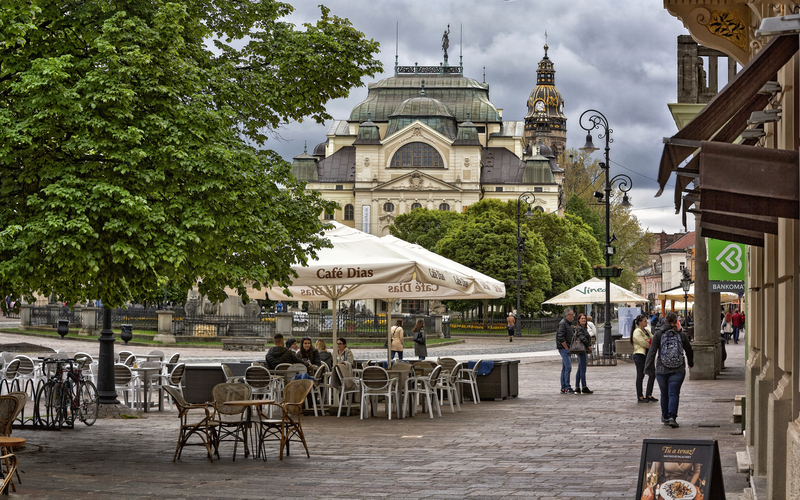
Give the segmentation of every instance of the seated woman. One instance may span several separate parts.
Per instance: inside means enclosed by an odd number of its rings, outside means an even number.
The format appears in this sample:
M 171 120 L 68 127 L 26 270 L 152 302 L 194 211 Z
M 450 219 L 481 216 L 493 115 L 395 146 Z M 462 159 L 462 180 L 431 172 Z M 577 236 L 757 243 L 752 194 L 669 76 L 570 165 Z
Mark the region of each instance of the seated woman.
M 300 348 L 297 354 L 300 359 L 310 365 L 310 371 L 316 369 L 321 364 L 319 351 L 313 347 L 310 337 L 302 337 Z
M 321 362 L 325 363 L 329 367 L 327 368 L 332 368 L 333 358 L 331 353 L 327 351 L 327 347 L 325 341 L 321 339 L 318 339 L 315 346 L 319 354 Z
M 349 362 L 351 366 L 354 364 L 354 357 L 351 351 L 347 346 L 347 342 L 345 338 L 337 338 L 337 362 Z

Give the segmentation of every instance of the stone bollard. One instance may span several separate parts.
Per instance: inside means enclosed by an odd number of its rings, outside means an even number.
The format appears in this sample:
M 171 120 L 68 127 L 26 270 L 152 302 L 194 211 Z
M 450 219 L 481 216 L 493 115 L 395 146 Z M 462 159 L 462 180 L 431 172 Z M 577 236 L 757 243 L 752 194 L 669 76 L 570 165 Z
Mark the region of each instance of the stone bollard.
M 78 333 L 79 336 L 87 336 L 94 335 L 99 333 L 99 329 L 97 320 L 99 308 L 95 307 L 87 307 L 89 306 L 81 308 L 81 327 Z
M 289 337 L 293 336 L 293 313 L 275 313 L 276 323 L 276 332 L 281 334 L 288 338 Z
M 33 306 L 29 304 L 22 304 L 20 307 L 20 317 L 21 321 L 19 329 L 24 330 L 31 328 L 31 322 L 32 310 Z
M 172 323 L 174 311 L 170 310 L 157 310 L 158 318 L 158 327 L 157 334 L 154 338 L 154 341 L 165 343 L 176 343 L 176 339 L 172 331 Z
M 444 338 L 443 336 L 442 319 L 442 315 L 436 314 L 432 314 L 431 317 L 433 320 L 433 332 L 430 332 L 437 338 Z

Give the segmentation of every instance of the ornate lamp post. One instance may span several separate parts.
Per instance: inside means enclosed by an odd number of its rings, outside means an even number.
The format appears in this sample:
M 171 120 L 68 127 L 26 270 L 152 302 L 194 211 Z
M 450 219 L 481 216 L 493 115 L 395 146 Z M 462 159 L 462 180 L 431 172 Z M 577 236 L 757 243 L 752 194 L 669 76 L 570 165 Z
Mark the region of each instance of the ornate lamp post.
M 603 359 L 616 360 L 612 351 L 611 313 L 610 290 L 610 280 L 611 276 L 618 277 L 621 273 L 621 268 L 611 268 L 611 257 L 615 252 L 615 247 L 610 245 L 617 237 L 610 235 L 610 197 L 613 185 L 617 182 L 619 190 L 623 193 L 622 206 L 631 206 L 626 193 L 632 188 L 632 179 L 622 173 L 610 179 L 610 161 L 609 156 L 612 130 L 609 125 L 606 117 L 598 111 L 590 109 L 584 112 L 579 119 L 581 128 L 587 131 L 586 143 L 580 150 L 591 153 L 600 149 L 592 143 L 592 130 L 599 129 L 598 139 L 605 139 L 605 162 L 601 162 L 600 167 L 605 171 L 605 186 L 604 193 L 595 192 L 594 196 L 601 202 L 605 204 L 605 238 L 604 251 L 606 268 L 595 268 L 595 274 L 599 277 L 605 277 L 605 297 Z
M 517 278 L 515 282 L 517 290 L 516 293 L 516 305 L 517 311 L 515 327 L 515 336 L 521 336 L 521 305 L 520 290 L 523 283 L 521 279 L 521 254 L 524 249 L 524 240 L 521 236 L 521 227 L 520 202 L 525 202 L 528 208 L 525 214 L 526 218 L 532 216 L 531 205 L 535 200 L 535 194 L 525 191 L 518 197 L 517 210 L 517 228 L 518 232 L 517 237 Z
M 684 292 L 684 322 L 688 328 L 688 293 L 691 286 L 691 278 L 688 269 L 683 269 L 683 279 L 681 279 L 681 286 Z

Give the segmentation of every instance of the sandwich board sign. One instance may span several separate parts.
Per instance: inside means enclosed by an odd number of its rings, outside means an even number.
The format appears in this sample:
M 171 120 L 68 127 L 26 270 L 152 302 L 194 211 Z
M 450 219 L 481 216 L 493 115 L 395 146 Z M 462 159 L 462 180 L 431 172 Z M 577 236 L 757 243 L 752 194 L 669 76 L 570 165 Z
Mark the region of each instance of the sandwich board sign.
M 643 443 L 636 493 L 636 500 L 672 499 L 717 500 L 726 498 L 717 440 L 684 440 L 662 439 L 645 439 Z

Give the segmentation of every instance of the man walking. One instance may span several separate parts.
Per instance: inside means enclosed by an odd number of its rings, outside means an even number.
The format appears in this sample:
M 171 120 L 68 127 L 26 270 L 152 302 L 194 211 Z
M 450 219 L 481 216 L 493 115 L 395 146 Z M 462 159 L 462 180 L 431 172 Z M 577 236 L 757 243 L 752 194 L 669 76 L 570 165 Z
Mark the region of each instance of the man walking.
M 572 308 L 565 309 L 565 316 L 560 322 L 558 326 L 556 338 L 557 347 L 558 351 L 562 358 L 561 385 L 561 394 L 574 394 L 575 392 L 571 387 L 570 382 L 571 368 L 570 351 L 569 347 L 572 341 L 574 334 L 572 323 L 574 316 L 574 312 Z
M 735 310 L 731 317 L 732 331 L 734 343 L 738 344 L 739 337 L 741 328 L 743 325 L 743 317 L 738 310 Z
M 513 338 L 515 334 L 515 325 L 516 321 L 513 312 L 509 312 L 507 319 L 507 329 L 509 337 L 509 342 L 513 342 Z

